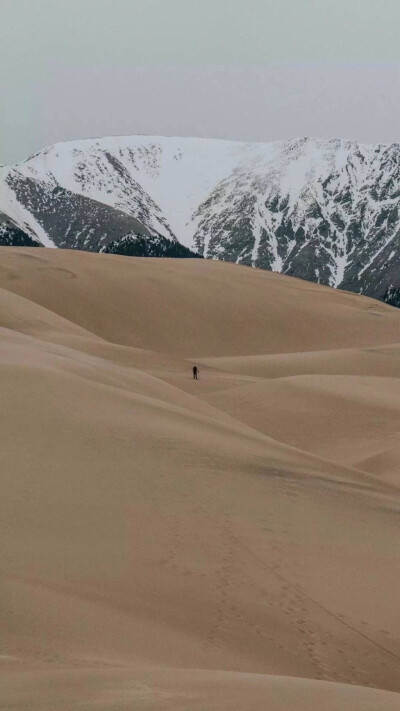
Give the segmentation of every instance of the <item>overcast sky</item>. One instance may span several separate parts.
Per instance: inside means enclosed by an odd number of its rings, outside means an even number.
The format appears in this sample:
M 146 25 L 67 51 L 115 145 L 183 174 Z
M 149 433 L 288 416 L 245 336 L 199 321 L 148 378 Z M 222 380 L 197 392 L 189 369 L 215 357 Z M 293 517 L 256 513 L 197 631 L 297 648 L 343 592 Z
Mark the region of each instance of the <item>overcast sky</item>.
M 0 47 L 0 163 L 15 162 L 56 141 L 95 136 L 138 133 L 209 137 L 265 141 L 305 135 L 354 138 L 364 142 L 400 142 L 400 0 L 0 0 L 0 24 L 2 28 Z

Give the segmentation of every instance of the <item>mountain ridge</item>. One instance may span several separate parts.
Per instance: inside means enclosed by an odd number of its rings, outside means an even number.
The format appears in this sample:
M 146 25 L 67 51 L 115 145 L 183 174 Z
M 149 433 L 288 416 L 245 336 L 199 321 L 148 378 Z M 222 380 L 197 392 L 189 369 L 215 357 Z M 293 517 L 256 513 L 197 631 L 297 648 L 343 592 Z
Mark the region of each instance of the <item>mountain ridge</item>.
M 214 139 L 143 136 L 101 137 L 56 143 L 13 166 L 0 168 L 2 196 L 0 209 L 33 237 L 44 243 L 43 235 L 49 240 L 48 218 L 43 218 L 43 212 L 55 211 L 54 189 L 67 191 L 65 213 L 81 212 L 76 225 L 64 220 L 60 227 L 54 226 L 50 240 L 54 245 L 95 250 L 132 232 L 162 236 L 209 257 L 285 273 L 320 283 L 384 299 L 386 294 L 400 287 L 400 144 L 364 144 L 345 139 L 300 138 L 270 143 L 253 143 Z M 100 237 L 92 225 L 88 203 L 82 209 L 82 198 L 100 203 L 114 211 L 107 214 L 114 231 L 106 223 Z M 140 223 L 136 230 L 126 222 L 124 215 Z M 81 225 L 81 233 L 90 232 L 90 237 L 75 238 Z M 37 194 L 32 197 L 32 184 Z

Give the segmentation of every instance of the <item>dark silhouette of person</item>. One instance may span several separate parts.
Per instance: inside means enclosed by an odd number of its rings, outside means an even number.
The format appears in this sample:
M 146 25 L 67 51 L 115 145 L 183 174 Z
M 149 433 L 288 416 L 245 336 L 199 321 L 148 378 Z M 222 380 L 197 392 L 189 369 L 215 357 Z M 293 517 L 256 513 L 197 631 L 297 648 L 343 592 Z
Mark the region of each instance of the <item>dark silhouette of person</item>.
M 193 377 L 196 381 L 198 378 L 198 371 L 199 373 L 197 366 L 193 366 Z

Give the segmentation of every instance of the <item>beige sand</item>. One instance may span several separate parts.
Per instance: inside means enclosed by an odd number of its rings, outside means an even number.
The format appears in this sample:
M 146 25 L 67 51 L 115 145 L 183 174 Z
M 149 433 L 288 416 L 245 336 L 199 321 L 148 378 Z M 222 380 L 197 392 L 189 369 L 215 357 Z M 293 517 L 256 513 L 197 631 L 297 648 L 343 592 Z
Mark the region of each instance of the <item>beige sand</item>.
M 4 708 L 40 710 L 82 708 L 117 709 L 320 711 L 389 711 L 400 709 L 399 540 L 399 475 L 396 462 L 400 446 L 400 311 L 361 297 L 230 264 L 195 260 L 147 260 L 51 250 L 0 249 L 0 334 L 2 586 L 1 607 Z M 190 379 L 193 362 L 200 364 L 200 381 Z

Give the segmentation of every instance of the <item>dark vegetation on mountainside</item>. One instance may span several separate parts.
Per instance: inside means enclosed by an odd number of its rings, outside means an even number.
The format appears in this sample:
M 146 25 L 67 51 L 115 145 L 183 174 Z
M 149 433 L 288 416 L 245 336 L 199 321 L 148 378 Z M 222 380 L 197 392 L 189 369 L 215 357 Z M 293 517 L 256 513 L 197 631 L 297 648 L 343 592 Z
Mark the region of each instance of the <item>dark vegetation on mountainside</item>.
M 36 247 L 42 247 L 41 243 L 34 239 L 26 232 L 20 228 L 7 216 L 0 212 L 0 246 L 13 246 Z
M 139 234 L 129 234 L 119 239 L 115 240 L 100 248 L 100 253 L 108 253 L 128 256 L 147 257 L 184 258 L 202 258 L 202 256 L 192 251 L 179 243 L 180 242 L 170 240 L 160 235 L 147 237 Z

